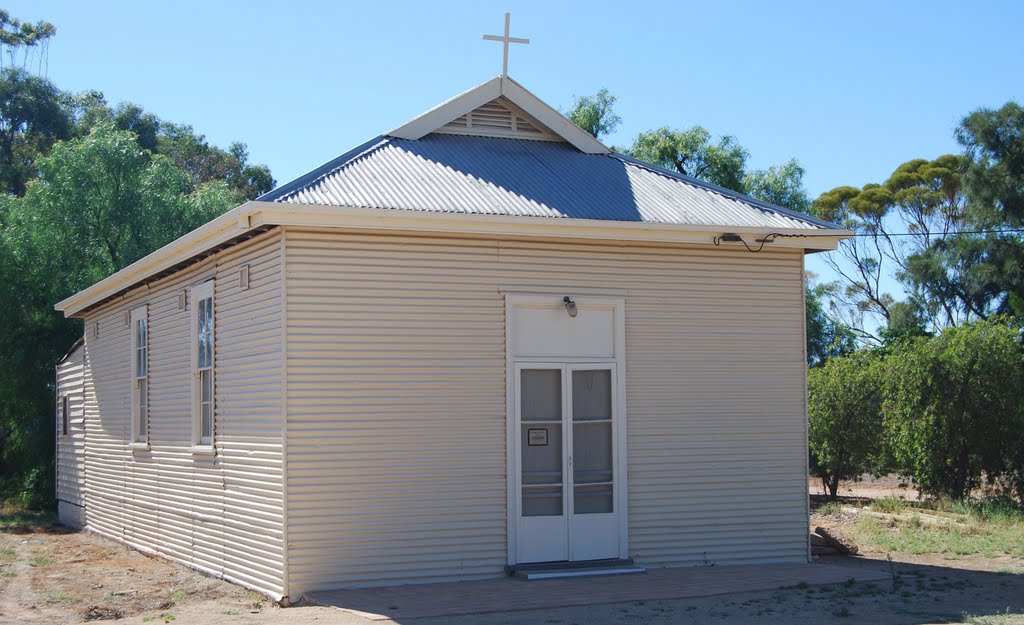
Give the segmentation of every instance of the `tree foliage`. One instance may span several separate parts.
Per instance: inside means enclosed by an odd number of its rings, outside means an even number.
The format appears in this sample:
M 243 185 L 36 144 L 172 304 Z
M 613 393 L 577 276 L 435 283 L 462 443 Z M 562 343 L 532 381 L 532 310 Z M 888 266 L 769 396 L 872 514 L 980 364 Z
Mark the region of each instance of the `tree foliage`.
M 865 339 L 878 341 L 888 336 L 935 332 L 999 314 L 1015 314 L 1012 302 L 1024 297 L 1024 239 L 1019 231 L 1024 219 L 1024 110 L 1013 101 L 998 110 L 982 109 L 966 117 L 955 133 L 965 153 L 944 155 L 932 160 L 916 159 L 903 164 L 882 184 L 870 184 L 860 188 L 841 186 L 824 193 L 811 206 L 812 213 L 856 231 L 859 237 L 842 243 L 839 256 L 830 258 L 831 267 L 841 278 L 845 287 L 838 298 L 847 311 L 848 321 Z M 885 285 L 895 282 L 903 293 L 893 294 Z
M 797 211 L 806 211 L 811 205 L 803 185 L 804 169 L 794 158 L 780 166 L 773 166 L 763 170 L 747 170 L 748 153 L 733 135 L 726 135 L 716 138 L 704 127 L 697 125 L 683 131 L 664 127 L 639 133 L 629 148 L 616 148 L 620 152 L 660 167 L 738 192 L 747 194 L 757 199 Z M 594 137 L 610 134 L 619 126 L 621 119 L 614 111 L 615 97 L 603 88 L 596 95 L 576 97 L 566 117 Z
M 809 366 L 821 365 L 831 358 L 845 355 L 854 351 L 856 346 L 853 332 L 829 314 L 826 307 L 826 295 L 834 288 L 831 284 L 817 285 L 807 284 L 805 298 L 807 360 Z
M 964 118 L 955 133 L 958 141 L 964 148 L 971 164 L 965 177 L 965 187 L 971 200 L 970 204 L 978 223 L 996 226 L 1007 223 L 1019 226 L 1024 224 L 1024 107 L 1012 100 L 999 109 L 979 109 Z
M 893 346 L 886 357 L 882 387 L 884 426 L 892 459 L 901 474 L 911 477 L 924 492 L 960 499 L 965 497 L 986 478 L 991 481 L 1014 472 L 1020 449 L 1024 444 L 1024 356 L 1019 327 L 994 319 L 948 328 L 938 336 L 905 340 Z
M 828 493 L 834 498 L 839 479 L 853 479 L 864 473 L 894 470 L 909 478 L 926 494 L 962 499 L 985 481 L 1024 495 L 1024 359 L 1021 326 L 1002 316 L 947 328 L 935 336 L 904 337 L 893 341 L 883 348 L 863 349 L 847 356 L 831 358 L 808 372 L 808 413 L 814 474 L 822 479 Z
M 222 182 L 208 183 L 188 194 L 188 178 L 167 156 L 155 155 L 139 147 L 132 133 L 101 125 L 84 137 L 55 144 L 50 154 L 39 158 L 40 178 L 31 182 L 24 198 L 5 196 L 0 211 L 4 225 L 0 231 L 1 322 L 6 329 L 0 341 L 0 434 L 5 434 L 0 452 L 0 466 L 5 483 L 0 483 L 0 496 L 9 497 L 18 492 L 29 504 L 44 501 L 52 487 L 53 364 L 81 332 L 80 321 L 64 319 L 52 309 L 53 303 L 96 282 L 234 206 L 238 197 Z
M 628 152 L 631 156 L 670 170 L 740 192 L 744 190 L 743 181 L 748 153 L 733 136 L 727 135 L 714 139 L 708 130 L 700 126 L 694 126 L 686 130 L 676 130 L 664 127 L 639 134 Z
M 17 65 L 19 52 L 21 56 L 21 67 L 28 67 L 34 57 L 38 59 L 40 69 L 47 60 L 47 51 L 49 42 L 56 33 L 56 28 L 52 23 L 41 21 L 35 23 L 24 22 L 17 18 L 11 16 L 8 11 L 0 9 L 0 67 L 2 67 L 4 53 L 6 53 L 9 68 Z
M 101 93 L 86 91 L 73 99 L 79 134 L 85 134 L 99 126 L 110 126 L 133 133 L 140 148 L 169 157 L 180 170 L 186 174 L 187 190 L 192 192 L 209 182 L 222 181 L 237 194 L 239 202 L 253 199 L 271 190 L 275 183 L 268 166 L 250 164 L 246 144 L 238 142 L 232 143 L 227 150 L 209 144 L 204 135 L 196 133 L 191 125 L 167 122 L 131 103 L 124 103 L 110 107 Z
M 80 321 L 65 319 L 52 309 L 54 303 L 96 282 L 239 203 L 270 190 L 274 183 L 267 167 L 249 164 L 245 144 L 234 143 L 227 150 L 211 145 L 188 125 L 169 123 L 133 104 L 109 105 L 101 92 L 64 93 L 49 81 L 22 67 L 0 69 L 0 244 L 0 384 L 0 503 L 13 497 L 32 505 L 45 505 L 53 500 L 53 365 L 82 332 Z M 0 53 L 14 49 L 44 43 L 53 30 L 28 28 L 0 10 Z
M 879 370 L 879 359 L 869 351 L 861 351 L 841 358 L 828 359 L 822 366 L 810 369 L 808 373 L 808 403 L 809 443 L 813 461 L 812 471 L 820 479 L 831 500 L 837 499 L 840 480 L 857 479 L 877 466 L 882 448 L 880 433 L 882 424 Z
M 803 177 L 806 171 L 794 158 L 779 166 L 772 166 L 764 170 L 753 170 L 746 173 L 742 181 L 742 186 L 745 193 L 757 199 L 800 212 L 808 212 L 811 203 L 803 184 Z
M 622 121 L 614 112 L 613 108 L 617 98 L 609 93 L 607 89 L 602 88 L 598 93 L 592 96 L 575 96 L 573 105 L 567 115 L 572 122 L 595 138 L 612 133 Z
M 63 95 L 49 80 L 32 75 L 21 69 L 4 68 L 0 72 L 0 192 L 17 195 L 24 194 L 28 181 L 36 176 L 35 161 L 40 155 L 47 153 L 55 142 L 70 138 L 72 134 L 72 118 L 63 101 Z

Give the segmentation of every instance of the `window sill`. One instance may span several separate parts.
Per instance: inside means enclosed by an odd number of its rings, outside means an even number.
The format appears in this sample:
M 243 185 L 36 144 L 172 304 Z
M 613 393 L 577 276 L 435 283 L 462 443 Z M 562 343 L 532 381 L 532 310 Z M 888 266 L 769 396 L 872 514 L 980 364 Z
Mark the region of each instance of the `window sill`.
M 149 442 L 133 442 L 129 443 L 129 447 L 133 452 L 138 451 L 150 451 L 151 449 Z
M 193 455 L 215 455 L 216 451 L 214 446 L 210 445 L 194 445 L 189 449 Z

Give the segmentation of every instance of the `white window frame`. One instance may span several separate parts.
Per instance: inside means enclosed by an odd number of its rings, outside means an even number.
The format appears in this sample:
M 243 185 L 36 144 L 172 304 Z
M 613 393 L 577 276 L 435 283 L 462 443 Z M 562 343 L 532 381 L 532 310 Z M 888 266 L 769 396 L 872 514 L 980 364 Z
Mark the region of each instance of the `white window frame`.
M 149 444 L 149 386 L 148 381 L 149 349 L 149 340 L 148 305 L 143 305 L 130 310 L 129 325 L 131 336 L 130 371 L 132 405 L 131 410 L 131 442 L 133 446 L 146 448 Z M 145 324 L 144 345 L 139 344 L 137 326 L 140 321 Z M 140 373 L 138 366 L 140 351 L 144 356 L 145 370 Z M 140 402 L 144 396 L 145 406 Z M 145 415 L 141 414 L 144 407 Z
M 189 304 L 191 353 L 192 425 L 192 450 L 198 453 L 212 453 L 214 449 L 216 412 L 215 399 L 215 340 L 216 314 L 214 308 L 214 281 L 210 280 L 192 288 Z M 209 366 L 199 368 L 199 320 L 200 302 L 209 298 L 211 308 L 210 347 L 211 356 Z M 208 371 L 213 391 L 209 400 L 210 406 L 210 433 L 206 436 L 202 431 L 202 375 L 203 371 Z

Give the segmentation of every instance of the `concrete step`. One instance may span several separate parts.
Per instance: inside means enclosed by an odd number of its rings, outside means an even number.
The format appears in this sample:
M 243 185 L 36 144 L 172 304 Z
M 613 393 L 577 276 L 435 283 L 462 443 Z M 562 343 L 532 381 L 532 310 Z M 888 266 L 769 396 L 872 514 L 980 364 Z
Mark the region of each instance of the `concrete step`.
M 520 570 L 513 572 L 514 577 L 531 580 L 553 579 L 594 576 L 623 575 L 645 573 L 645 568 L 633 565 L 613 566 L 570 567 Z

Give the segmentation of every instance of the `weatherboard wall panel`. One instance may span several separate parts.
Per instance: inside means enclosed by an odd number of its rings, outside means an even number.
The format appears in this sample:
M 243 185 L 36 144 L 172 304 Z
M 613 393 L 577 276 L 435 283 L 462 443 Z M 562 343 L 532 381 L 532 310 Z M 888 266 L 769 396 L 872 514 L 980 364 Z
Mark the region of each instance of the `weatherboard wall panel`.
M 79 346 L 56 367 L 56 401 L 55 410 L 56 456 L 56 497 L 58 501 L 58 515 L 62 523 L 75 527 L 84 526 L 85 438 L 85 382 L 84 350 Z M 64 397 L 67 397 L 67 434 L 63 432 L 64 417 Z
M 219 252 L 184 269 L 131 292 L 90 312 L 85 319 L 87 373 L 92 379 L 86 390 L 87 464 L 87 526 L 94 531 L 274 596 L 282 596 L 284 583 L 283 494 L 283 426 L 280 388 L 282 375 L 280 233 L 273 231 Z M 190 313 L 193 303 L 189 296 L 187 310 L 179 310 L 179 293 L 208 279 L 215 279 L 215 456 L 192 452 Z M 124 312 L 145 303 L 149 311 L 149 449 L 130 448 L 130 330 L 124 323 Z M 239 269 L 249 264 L 250 288 L 240 287 Z
M 507 557 L 506 501 L 505 292 L 625 298 L 629 522 L 629 553 L 643 566 L 806 560 L 805 436 L 803 394 L 802 259 L 799 251 L 750 252 L 719 248 L 544 243 L 341 233 L 330 230 L 289 228 L 285 231 L 287 266 L 287 458 L 289 595 L 326 588 L 501 576 Z

